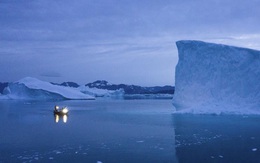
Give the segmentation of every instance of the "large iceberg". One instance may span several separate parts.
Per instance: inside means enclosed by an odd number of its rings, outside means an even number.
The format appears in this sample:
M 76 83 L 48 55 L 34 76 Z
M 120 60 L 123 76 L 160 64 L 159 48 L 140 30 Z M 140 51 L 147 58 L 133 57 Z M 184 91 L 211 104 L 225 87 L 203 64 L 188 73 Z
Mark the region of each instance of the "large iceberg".
M 179 59 L 176 69 L 175 80 L 175 93 L 173 99 L 173 103 L 177 111 L 181 112 L 204 113 L 214 113 L 218 114 L 223 113 L 248 114 L 260 114 L 260 51 L 218 44 L 209 43 L 198 41 L 178 41 L 176 44 L 178 49 Z
M 81 100 L 94 99 L 94 97 L 90 95 L 85 94 L 81 92 L 75 88 L 73 88 L 62 86 L 54 85 L 48 82 L 42 81 L 34 78 L 28 77 L 27 77 L 13 83 L 9 83 L 8 87 L 4 90 L 3 94 L 5 95 L 0 98 L 1 99 L 11 99 L 42 100 L 62 100 L 66 99 L 75 100 Z

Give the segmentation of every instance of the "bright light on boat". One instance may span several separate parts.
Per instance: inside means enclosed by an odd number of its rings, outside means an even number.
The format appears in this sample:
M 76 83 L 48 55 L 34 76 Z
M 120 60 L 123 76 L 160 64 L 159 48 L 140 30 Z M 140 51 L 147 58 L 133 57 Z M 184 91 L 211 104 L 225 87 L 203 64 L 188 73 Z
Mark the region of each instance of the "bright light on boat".
M 62 109 L 62 113 L 66 114 L 66 112 L 67 114 L 69 110 L 67 108 L 63 108 L 65 109 Z

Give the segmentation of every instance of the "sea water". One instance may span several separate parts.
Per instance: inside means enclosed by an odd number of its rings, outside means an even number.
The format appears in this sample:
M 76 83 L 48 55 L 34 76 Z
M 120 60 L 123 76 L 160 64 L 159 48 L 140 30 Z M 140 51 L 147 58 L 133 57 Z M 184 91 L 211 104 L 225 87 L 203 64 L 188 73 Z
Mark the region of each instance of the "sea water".
M 6 163 L 11 162 L 66 162 L 113 163 L 121 162 L 128 163 L 138 162 L 145 163 L 206 162 L 260 162 L 260 116 L 226 115 L 207 115 L 175 114 L 170 100 L 121 100 L 99 99 L 94 101 L 11 101 L 7 100 L 0 101 L 0 162 Z M 53 111 L 54 105 L 65 106 L 69 107 L 69 112 L 68 116 L 54 116 Z

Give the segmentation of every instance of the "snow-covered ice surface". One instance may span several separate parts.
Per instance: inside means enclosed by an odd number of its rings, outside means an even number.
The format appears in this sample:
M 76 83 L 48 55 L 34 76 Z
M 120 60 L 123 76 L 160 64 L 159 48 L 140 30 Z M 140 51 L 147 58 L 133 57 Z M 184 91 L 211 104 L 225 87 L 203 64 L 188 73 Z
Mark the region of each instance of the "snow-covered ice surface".
M 260 77 L 260 51 L 218 44 L 209 43 L 198 41 L 178 41 L 177 44 L 179 56 L 179 60 L 176 67 L 175 86 L 175 93 L 173 99 L 173 103 L 178 113 L 223 114 L 260 114 L 260 83 L 259 85 Z
M 90 99 L 94 99 L 94 97 L 90 95 L 85 94 L 74 88 L 62 86 L 54 85 L 48 82 L 42 81 L 35 78 L 30 77 L 26 77 L 16 82 L 9 84 L 7 88 L 4 91 L 4 95 L 2 95 L 1 99 L 10 99 L 41 100 L 52 99 L 56 100 L 67 99 L 75 100 L 78 99 L 85 100 Z

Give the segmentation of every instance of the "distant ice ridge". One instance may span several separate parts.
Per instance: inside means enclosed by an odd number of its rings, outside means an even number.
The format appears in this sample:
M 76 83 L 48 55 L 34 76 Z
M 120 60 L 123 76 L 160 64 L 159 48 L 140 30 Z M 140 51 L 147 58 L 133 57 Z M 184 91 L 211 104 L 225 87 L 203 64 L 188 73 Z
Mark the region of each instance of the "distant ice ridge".
M 87 86 L 83 85 L 78 88 L 79 91 L 85 94 L 87 94 L 97 97 L 104 97 L 119 98 L 123 98 L 124 94 L 125 93 L 123 89 L 113 90 L 102 89 L 94 88 L 90 88 Z
M 93 99 L 96 97 L 101 97 L 117 99 L 163 99 L 168 98 L 166 99 L 172 98 L 172 94 L 143 94 L 143 87 L 137 86 L 133 86 L 137 89 L 126 89 L 131 86 L 120 84 L 122 85 L 110 85 L 105 81 L 98 81 L 93 84 L 82 85 L 80 86 L 75 83 L 71 82 L 65 82 L 61 84 L 52 83 L 39 80 L 35 78 L 30 77 L 26 77 L 16 82 L 8 83 L 8 86 L 4 88 L 3 94 L 4 95 L 0 94 L 0 100 L 16 99 L 25 100 L 64 100 L 68 99 L 72 100 L 85 99 Z M 169 88 L 167 86 L 160 88 L 155 87 L 155 91 L 167 92 Z M 129 92 L 141 92 L 141 94 L 126 94 L 125 89 Z M 78 87 L 74 87 L 75 84 Z M 119 87 L 122 86 L 122 88 Z
M 175 80 L 175 93 L 173 99 L 173 103 L 176 108 L 177 112 L 190 113 L 207 113 L 219 114 L 223 113 L 240 114 L 260 114 L 260 51 L 224 45 L 209 43 L 198 41 L 178 41 L 176 44 L 178 49 L 179 59 L 176 69 Z
M 48 82 L 42 81 L 34 78 L 28 77 L 27 77 L 13 83 L 9 83 L 8 87 L 4 89 L 4 94 L 0 99 L 21 99 L 46 100 L 51 99 L 60 100 L 65 99 L 78 100 L 82 100 L 95 99 L 93 96 L 85 94 L 74 88 L 67 87 L 54 85 Z

